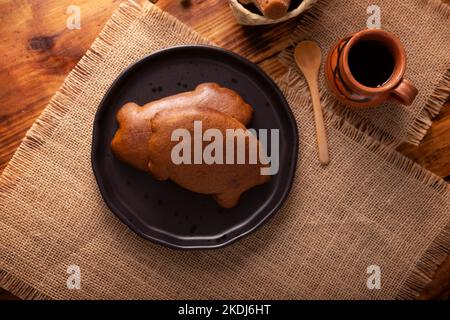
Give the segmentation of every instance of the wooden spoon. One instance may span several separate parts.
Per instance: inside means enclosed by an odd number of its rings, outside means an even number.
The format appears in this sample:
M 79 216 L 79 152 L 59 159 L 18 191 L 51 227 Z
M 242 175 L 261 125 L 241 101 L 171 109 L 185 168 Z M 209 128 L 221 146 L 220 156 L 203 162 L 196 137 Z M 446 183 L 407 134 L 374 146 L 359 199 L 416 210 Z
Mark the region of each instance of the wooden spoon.
M 318 45 L 312 41 L 303 41 L 296 46 L 295 51 L 295 59 L 296 63 L 306 78 L 312 98 L 316 127 L 319 158 L 320 162 L 325 165 L 329 163 L 329 158 L 327 138 L 324 123 L 318 85 L 318 77 L 321 61 L 321 51 Z

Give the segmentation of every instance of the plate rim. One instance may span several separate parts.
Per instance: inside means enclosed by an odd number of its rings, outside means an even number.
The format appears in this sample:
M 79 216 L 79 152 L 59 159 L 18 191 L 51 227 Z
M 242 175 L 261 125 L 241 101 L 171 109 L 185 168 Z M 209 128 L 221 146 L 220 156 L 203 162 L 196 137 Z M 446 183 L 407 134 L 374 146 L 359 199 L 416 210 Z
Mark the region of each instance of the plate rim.
M 141 237 L 153 243 L 174 249 L 185 250 L 194 250 L 217 249 L 225 247 L 254 232 L 278 212 L 289 195 L 296 176 L 296 171 L 298 159 L 299 140 L 298 127 L 295 117 L 285 96 L 274 80 L 269 76 L 256 64 L 236 53 L 223 48 L 211 45 L 179 45 L 172 46 L 155 51 L 133 62 L 129 65 L 116 77 L 107 90 L 97 107 L 92 126 L 91 157 L 91 166 L 93 171 L 97 186 L 103 201 L 111 212 L 123 223 L 134 232 Z M 101 113 L 108 98 L 120 83 L 122 78 L 134 69 L 148 60 L 165 54 L 169 52 L 188 50 L 196 50 L 194 49 L 207 50 L 212 50 L 229 56 L 249 68 L 270 85 L 282 103 L 282 107 L 287 115 L 288 121 L 293 129 L 293 147 L 290 165 L 287 174 L 290 178 L 287 185 L 283 188 L 281 196 L 275 201 L 273 206 L 262 217 L 256 221 L 251 220 L 247 223 L 240 227 L 238 233 L 222 242 L 212 242 L 208 244 L 193 244 L 195 245 L 173 243 L 160 238 L 155 237 L 142 231 L 127 219 L 126 215 L 121 212 L 116 206 L 106 191 L 101 179 L 98 165 L 94 156 L 97 151 L 97 145 L 101 135 L 98 131 L 98 121 Z

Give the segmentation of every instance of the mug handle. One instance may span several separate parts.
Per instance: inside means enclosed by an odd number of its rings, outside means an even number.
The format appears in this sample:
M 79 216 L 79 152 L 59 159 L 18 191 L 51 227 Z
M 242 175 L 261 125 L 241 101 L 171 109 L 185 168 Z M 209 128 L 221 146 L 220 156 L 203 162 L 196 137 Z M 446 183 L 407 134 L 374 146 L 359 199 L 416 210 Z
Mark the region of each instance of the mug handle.
M 408 106 L 412 104 L 414 100 L 418 93 L 418 91 L 416 87 L 409 80 L 405 79 L 403 79 L 399 85 L 391 91 L 392 98 L 396 100 L 402 104 Z

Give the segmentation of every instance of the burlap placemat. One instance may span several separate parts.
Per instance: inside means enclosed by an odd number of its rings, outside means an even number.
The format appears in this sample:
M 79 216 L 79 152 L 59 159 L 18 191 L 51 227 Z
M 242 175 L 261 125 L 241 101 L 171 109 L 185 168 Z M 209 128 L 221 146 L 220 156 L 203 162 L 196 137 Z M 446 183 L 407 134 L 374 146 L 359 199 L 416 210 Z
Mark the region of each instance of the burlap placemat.
M 450 93 L 450 6 L 438 0 L 405 0 L 401 1 L 383 0 L 321 0 L 307 13 L 293 36 L 293 44 L 308 38 L 318 41 L 325 55 L 338 40 L 354 32 L 367 28 L 367 21 L 371 15 L 367 11 L 369 6 L 377 5 L 380 10 L 381 28 L 394 33 L 401 39 L 407 52 L 407 70 L 405 77 L 413 82 L 420 91 L 413 105 L 406 107 L 392 101 L 376 108 L 353 111 L 338 103 L 334 97 L 327 91 L 323 73 L 321 77 L 323 92 L 323 106 L 332 108 L 356 126 L 370 129 L 371 134 L 379 140 L 394 146 L 402 142 L 408 142 L 417 146 L 431 125 L 431 120 L 440 110 Z M 293 50 L 289 49 L 280 54 L 280 60 L 291 67 L 290 80 L 297 83 L 297 89 L 304 91 L 307 87 L 303 77 L 294 65 Z
M 308 100 L 287 87 L 282 87 L 293 110 L 300 129 L 300 153 L 296 178 L 291 194 L 284 206 L 270 221 L 251 235 L 223 249 L 195 251 L 177 251 L 143 240 L 124 225 L 108 210 L 99 193 L 90 165 L 90 146 L 94 114 L 101 99 L 111 82 L 127 65 L 146 54 L 171 45 L 206 42 L 190 29 L 152 5 L 141 8 L 131 3 L 120 6 L 90 50 L 69 76 L 44 113 L 34 125 L 0 179 L 0 285 L 22 298 L 118 299 L 145 298 L 151 299 L 186 298 L 214 299 L 219 298 L 369 298 L 408 298 L 416 296 L 449 251 L 450 189 L 446 183 L 331 113 L 326 115 L 332 159 L 328 168 L 321 167 L 317 160 L 314 123 Z M 381 268 L 381 289 L 369 290 L 367 286 L 367 269 L 371 264 Z M 81 289 L 67 289 L 67 267 L 75 264 L 81 269 Z

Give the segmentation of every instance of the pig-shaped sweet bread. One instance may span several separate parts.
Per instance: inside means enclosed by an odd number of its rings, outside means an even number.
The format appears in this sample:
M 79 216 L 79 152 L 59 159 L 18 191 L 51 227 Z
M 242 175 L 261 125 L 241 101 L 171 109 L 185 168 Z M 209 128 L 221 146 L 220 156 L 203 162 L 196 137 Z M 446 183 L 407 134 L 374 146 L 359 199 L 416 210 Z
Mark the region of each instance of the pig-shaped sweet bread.
M 263 183 L 269 180 L 269 176 L 261 174 L 261 169 L 268 166 L 261 164 L 260 158 L 266 154 L 259 151 L 262 147 L 257 138 L 246 130 L 246 126 L 251 122 L 253 110 L 236 92 L 213 83 L 205 83 L 200 85 L 193 91 L 170 96 L 147 104 L 141 107 L 134 103 L 127 103 L 118 111 L 117 116 L 119 127 L 112 141 L 111 146 L 113 153 L 122 161 L 138 169 L 148 172 L 160 180 L 171 179 L 183 187 L 195 192 L 212 195 L 221 206 L 228 208 L 235 206 L 241 194 L 250 188 Z M 178 163 L 176 159 L 172 159 L 172 152 L 177 145 L 177 141 L 172 141 L 172 133 L 178 129 L 183 129 L 193 137 L 188 141 L 194 143 L 194 124 L 197 120 L 202 122 L 202 130 L 214 129 L 216 133 L 223 134 L 223 144 L 214 151 L 214 158 L 219 149 L 226 158 L 226 129 L 241 129 L 237 133 L 236 146 L 232 149 L 236 157 L 229 164 L 225 158 L 222 164 L 215 161 L 211 162 L 207 159 L 201 164 Z M 237 157 L 239 145 L 238 141 L 240 136 L 243 142 L 244 161 L 239 163 Z M 255 146 L 256 161 L 249 161 L 250 145 Z M 208 150 L 208 143 L 200 139 L 200 158 L 203 154 L 203 147 Z M 187 157 L 194 157 L 194 150 L 190 149 L 185 153 Z
M 261 175 L 261 168 L 268 166 L 260 163 L 259 148 L 263 148 L 256 136 L 249 132 L 244 125 L 233 117 L 213 109 L 202 107 L 185 108 L 181 113 L 178 109 L 169 109 L 158 112 L 151 120 L 151 134 L 148 143 L 149 156 L 148 169 L 153 176 L 160 180 L 170 179 L 186 189 L 199 193 L 212 195 L 219 205 L 226 208 L 235 207 L 242 193 L 253 187 L 269 181 L 269 175 Z M 222 139 L 221 143 L 217 141 L 217 137 L 205 139 L 201 136 L 196 136 L 194 127 L 199 125 L 201 120 L 201 132 L 206 135 L 208 129 L 212 128 Z M 187 139 L 183 143 L 188 142 L 186 150 L 175 146 L 182 146 L 181 139 L 173 139 L 172 134 L 177 130 L 186 139 L 185 135 L 189 134 Z M 231 161 L 227 161 L 227 152 L 226 143 L 233 141 Z M 210 149 L 210 153 L 206 152 L 212 141 L 219 144 L 214 152 Z M 238 152 L 243 152 L 245 160 L 238 164 Z M 195 143 L 200 145 L 200 154 L 195 155 Z M 256 161 L 250 161 L 250 149 L 256 157 Z M 227 136 L 226 129 L 232 129 L 233 135 Z M 239 138 L 243 143 L 239 147 Z M 195 164 L 195 158 L 200 161 Z M 188 160 L 181 163 L 181 159 Z M 209 154 L 212 158 L 206 159 Z M 261 153 L 265 155 L 265 151 Z
M 194 91 L 187 92 L 174 95 L 155 101 L 146 104 L 142 107 L 134 103 L 127 103 L 119 110 L 116 116 L 119 124 L 119 128 L 114 137 L 111 144 L 112 152 L 122 161 L 140 170 L 147 171 L 149 158 L 147 148 L 147 143 L 151 133 L 149 125 L 150 119 L 158 112 L 162 110 L 176 108 L 206 107 L 220 111 L 234 118 L 243 124 L 248 125 L 252 118 L 253 110 L 237 93 L 230 89 L 221 87 L 215 83 L 204 83 L 197 86 Z

